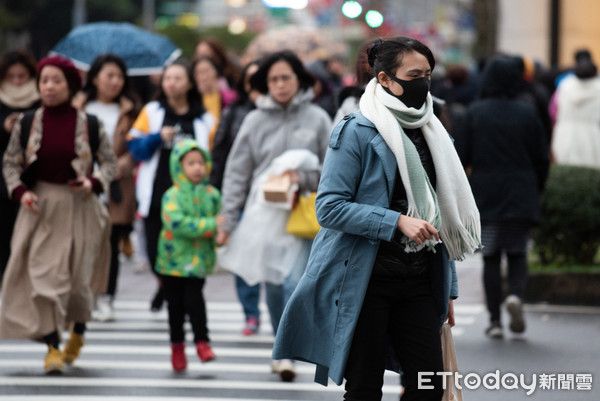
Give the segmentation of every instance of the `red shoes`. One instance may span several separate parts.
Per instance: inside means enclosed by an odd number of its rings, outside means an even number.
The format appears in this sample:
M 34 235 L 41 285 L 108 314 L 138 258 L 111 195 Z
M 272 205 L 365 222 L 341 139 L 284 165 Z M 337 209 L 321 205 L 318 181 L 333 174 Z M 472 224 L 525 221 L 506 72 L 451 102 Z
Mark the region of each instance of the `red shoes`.
M 187 365 L 187 361 L 185 353 L 185 343 L 178 343 L 176 344 L 171 344 L 172 353 L 171 358 L 172 366 L 175 372 L 180 372 L 186 369 Z
M 259 319 L 255 317 L 251 317 L 246 320 L 245 328 L 241 331 L 244 336 L 248 336 L 252 335 L 257 334 L 257 333 L 259 329 Z
M 172 352 L 171 358 L 172 366 L 175 372 L 181 372 L 187 368 L 187 360 L 185 352 L 185 343 L 178 343 L 174 344 L 171 344 L 171 348 Z M 214 360 L 216 357 L 210 346 L 208 342 L 204 341 L 196 342 L 196 347 L 197 353 L 199 357 L 202 362 L 208 362 Z
M 196 347 L 197 353 L 199 357 L 202 362 L 208 362 L 214 360 L 216 357 L 213 351 L 208 342 L 204 341 L 200 341 L 196 342 Z

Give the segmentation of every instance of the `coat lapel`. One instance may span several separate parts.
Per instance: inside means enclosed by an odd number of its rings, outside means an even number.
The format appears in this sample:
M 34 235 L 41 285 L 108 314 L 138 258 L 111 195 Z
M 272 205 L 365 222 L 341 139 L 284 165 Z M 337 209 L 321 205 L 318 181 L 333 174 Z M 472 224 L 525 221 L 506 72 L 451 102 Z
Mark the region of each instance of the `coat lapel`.
M 372 146 L 376 153 L 382 161 L 383 167 L 385 174 L 388 192 L 390 195 L 393 191 L 396 176 L 395 172 L 397 164 L 395 157 L 381 136 L 382 135 L 376 135 L 371 142 Z
M 381 135 L 377 134 L 371 141 L 371 145 L 382 162 L 386 178 L 386 181 L 388 192 L 391 196 L 395 182 L 397 163 L 392 151 L 389 148 Z M 369 120 L 364 117 L 360 111 L 354 114 L 357 119 L 357 124 L 370 127 L 376 130 L 375 125 Z

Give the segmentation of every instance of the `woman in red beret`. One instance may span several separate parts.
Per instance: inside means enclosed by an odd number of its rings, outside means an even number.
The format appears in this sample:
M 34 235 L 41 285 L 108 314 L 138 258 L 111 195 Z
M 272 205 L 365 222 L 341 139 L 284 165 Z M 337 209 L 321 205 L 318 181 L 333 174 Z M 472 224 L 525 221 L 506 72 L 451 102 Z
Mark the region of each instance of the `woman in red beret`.
M 49 346 L 45 360 L 45 369 L 48 373 L 62 370 L 63 362 L 70 363 L 79 356 L 86 324 L 90 320 L 93 300 L 92 283 L 106 282 L 109 252 L 108 236 L 110 229 L 107 212 L 96 196 L 105 190 L 115 174 L 116 159 L 101 122 L 93 123 L 89 116 L 71 106 L 72 97 L 81 89 L 81 79 L 75 66 L 65 58 L 55 56 L 42 59 L 37 65 L 37 85 L 43 105 L 34 112 L 22 115 L 16 122 L 3 161 L 3 173 L 10 196 L 21 205 L 12 239 L 12 250 L 3 281 L 3 300 L 0 312 L 0 338 L 9 339 L 25 338 L 44 342 Z M 59 350 L 60 336 L 67 325 L 72 323 L 71 334 L 63 352 Z M 100 167 L 92 174 L 94 161 Z

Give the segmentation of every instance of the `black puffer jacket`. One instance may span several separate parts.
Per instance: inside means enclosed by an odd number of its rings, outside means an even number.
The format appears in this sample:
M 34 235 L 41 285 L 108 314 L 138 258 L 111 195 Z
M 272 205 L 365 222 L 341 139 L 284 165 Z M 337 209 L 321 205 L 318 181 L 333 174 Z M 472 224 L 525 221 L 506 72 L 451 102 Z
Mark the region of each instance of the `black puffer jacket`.
M 536 223 L 541 219 L 540 202 L 540 194 L 543 189 L 549 166 L 549 147 L 542 123 L 534 107 L 527 102 L 517 98 L 521 81 L 521 60 L 515 57 L 501 56 L 491 60 L 484 72 L 482 83 L 482 98 L 471 104 L 468 111 L 465 126 L 466 143 L 461 159 L 464 165 L 471 168 L 469 179 L 480 214 L 482 222 L 503 221 L 509 220 Z
M 232 146 L 235 138 L 244 119 L 248 113 L 256 108 L 254 103 L 249 100 L 241 104 L 234 104 L 224 110 L 220 120 L 219 125 L 215 134 L 214 143 L 211 153 L 213 162 L 210 177 L 210 183 L 217 188 L 221 190 L 226 161 Z

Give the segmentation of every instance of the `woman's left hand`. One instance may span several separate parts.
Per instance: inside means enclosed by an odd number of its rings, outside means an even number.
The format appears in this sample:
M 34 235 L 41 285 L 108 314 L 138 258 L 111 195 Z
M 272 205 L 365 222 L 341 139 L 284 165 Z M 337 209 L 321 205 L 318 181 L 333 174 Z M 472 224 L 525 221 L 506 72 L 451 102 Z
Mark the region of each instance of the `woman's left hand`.
M 4 128 L 6 132 L 10 135 L 14 126 L 15 123 L 19 115 L 20 114 L 15 112 L 10 114 L 5 118 L 4 123 Z
M 72 192 L 77 193 L 82 192 L 85 198 L 91 195 L 93 189 L 91 180 L 86 177 L 80 177 L 77 179 L 69 182 L 69 186 Z
M 448 309 L 447 320 L 450 326 L 452 327 L 455 325 L 454 310 L 453 303 L 453 299 L 451 298 L 450 297 L 449 302 Z

